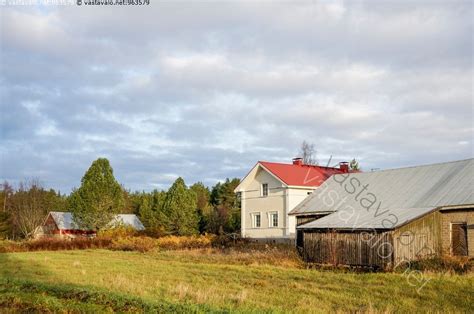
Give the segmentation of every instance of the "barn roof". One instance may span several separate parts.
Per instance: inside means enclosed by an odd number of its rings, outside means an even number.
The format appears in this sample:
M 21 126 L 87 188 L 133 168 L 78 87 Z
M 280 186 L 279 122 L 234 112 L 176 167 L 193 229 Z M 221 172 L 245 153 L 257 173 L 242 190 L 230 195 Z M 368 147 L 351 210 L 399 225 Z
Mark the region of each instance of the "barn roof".
M 77 230 L 79 229 L 75 224 L 73 220 L 72 212 L 53 212 L 55 211 L 49 213 L 55 222 L 59 229 L 64 230 Z M 137 216 L 133 214 L 120 214 L 115 216 L 111 223 L 115 225 L 121 224 L 125 226 L 130 226 L 137 230 L 143 230 L 145 229 L 143 225 Z
M 375 228 L 388 229 L 395 228 L 407 222 L 423 215 L 439 207 L 462 205 L 474 205 L 474 159 L 458 161 L 364 173 L 355 173 L 332 176 L 310 196 L 293 209 L 290 213 L 299 215 L 322 212 L 335 212 L 327 216 L 301 226 L 298 228 Z
M 49 215 L 52 215 L 51 216 L 55 222 L 58 228 L 58 229 L 65 230 L 74 230 L 79 229 L 74 224 L 74 222 L 72 218 L 72 214 L 69 212 L 50 212 Z
M 114 219 L 112 223 L 132 227 L 136 230 L 144 230 L 145 228 L 144 226 L 137 216 L 133 214 L 118 214 Z

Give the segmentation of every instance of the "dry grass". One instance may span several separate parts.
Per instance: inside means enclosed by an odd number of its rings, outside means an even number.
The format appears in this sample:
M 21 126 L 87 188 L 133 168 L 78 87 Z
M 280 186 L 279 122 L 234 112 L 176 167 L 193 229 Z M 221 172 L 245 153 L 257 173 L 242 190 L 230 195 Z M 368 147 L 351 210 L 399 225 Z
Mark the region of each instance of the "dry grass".
M 0 241 L 0 253 L 18 252 L 39 251 L 74 250 L 109 248 L 113 240 L 105 238 L 78 238 L 70 240 L 65 240 L 57 238 L 41 238 L 41 239 L 26 241 Z
M 431 272 L 456 273 L 461 274 L 471 272 L 474 268 L 474 260 L 467 257 L 457 256 L 437 256 L 435 257 L 425 258 L 404 263 L 396 267 L 395 271 L 402 272 L 406 271 L 407 269 L 412 270 L 416 270 L 426 272 Z
M 124 229 L 115 230 L 103 232 L 96 238 L 83 238 L 79 237 L 74 239 L 46 238 L 26 241 L 6 241 L 0 240 L 0 253 L 24 252 L 33 251 L 79 250 L 86 249 L 105 249 L 129 251 L 147 252 L 156 249 L 173 250 L 206 248 L 211 248 L 216 238 L 214 235 L 206 235 L 182 237 L 174 236 L 167 236 L 159 238 L 153 238 L 145 236 L 130 236 L 130 230 Z
M 113 240 L 108 248 L 112 250 L 127 251 L 136 251 L 144 253 L 153 250 L 157 248 L 157 244 L 156 240 L 148 237 L 127 237 L 125 238 L 118 238 Z
M 158 247 L 162 249 L 172 250 L 183 249 L 209 248 L 212 246 L 216 238 L 216 235 L 207 234 L 209 235 L 191 236 L 169 236 L 161 237 L 156 239 Z
M 298 268 L 313 267 L 323 270 L 336 269 L 346 271 L 353 271 L 353 269 L 342 267 L 336 268 L 332 266 L 310 265 L 304 264 L 292 246 L 281 244 L 266 244 L 250 242 L 244 240 L 232 241 L 223 240 L 215 235 L 183 236 L 166 236 L 158 238 L 153 238 L 145 236 L 127 236 L 130 230 L 119 229 L 111 233 L 103 233 L 95 238 L 78 238 L 70 240 L 64 240 L 56 238 L 45 238 L 37 240 L 16 242 L 12 241 L 0 241 L 0 253 L 7 253 L 37 251 L 77 250 L 92 249 L 107 249 L 117 251 L 135 251 L 143 253 L 153 251 L 186 251 L 177 253 L 173 256 L 184 256 L 198 260 L 219 261 L 232 264 L 251 265 L 274 265 Z M 466 273 L 472 271 L 474 263 L 467 258 L 445 256 L 413 261 L 405 264 L 397 265 L 394 271 L 404 273 L 407 269 L 425 272 L 452 273 Z M 115 238 L 110 237 L 113 233 Z
M 234 248 L 212 248 L 188 250 L 179 250 L 168 253 L 174 258 L 180 258 L 196 260 L 197 262 L 224 263 L 232 265 L 247 265 L 251 266 L 264 265 L 270 265 L 291 268 L 305 268 L 305 264 L 304 264 L 294 248 L 285 246 L 277 246 L 261 245 L 263 246 L 245 249 L 240 247 Z M 161 256 L 167 256 L 168 252 L 163 252 Z
M 67 292 L 72 286 L 87 291 L 101 291 L 137 298 L 146 304 L 156 302 L 175 306 L 188 305 L 196 306 L 202 312 L 222 311 L 255 312 L 362 312 L 366 313 L 393 312 L 468 312 L 472 310 L 471 302 L 474 279 L 473 274 L 463 275 L 427 274 L 428 283 L 419 291 L 410 284 L 414 281 L 399 273 L 348 273 L 305 269 L 279 247 L 268 246 L 265 251 L 254 250 L 206 248 L 208 249 L 154 251 L 146 254 L 131 252 L 97 250 L 0 254 L 0 279 L 8 282 L 27 281 L 34 287 L 45 287 L 45 293 L 58 290 Z M 8 287 L 4 292 L 15 298 L 20 306 L 24 296 Z M 66 311 L 70 306 L 66 304 L 57 311 Z

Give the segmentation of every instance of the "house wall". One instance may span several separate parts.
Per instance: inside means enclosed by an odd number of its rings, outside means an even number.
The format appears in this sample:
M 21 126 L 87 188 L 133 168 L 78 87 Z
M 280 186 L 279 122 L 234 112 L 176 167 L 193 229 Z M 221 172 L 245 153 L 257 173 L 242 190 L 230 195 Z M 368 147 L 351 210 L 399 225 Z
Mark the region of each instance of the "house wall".
M 279 180 L 262 168 L 259 168 L 244 190 L 246 191 L 241 191 L 242 200 L 241 205 L 242 210 L 241 217 L 241 233 L 243 237 L 258 238 L 294 238 L 296 230 L 296 218 L 287 214 L 302 201 L 315 189 L 311 187 L 292 187 L 288 188 Z M 261 214 L 261 228 L 254 228 L 252 225 L 252 214 L 258 212 Z M 270 227 L 270 212 L 278 212 L 278 227 Z M 269 189 L 268 197 L 261 196 L 261 185 L 267 182 Z
M 452 247 L 451 246 L 451 223 L 455 223 L 464 222 L 468 225 L 474 224 L 474 208 L 468 208 L 462 209 L 441 211 L 441 235 L 442 239 L 441 246 L 442 253 L 446 255 L 450 255 Z M 474 257 L 474 229 L 468 227 L 467 231 L 468 249 L 468 253 L 469 257 Z
M 282 183 L 266 171 L 259 168 L 256 173 L 254 178 L 250 182 L 242 193 L 242 227 L 241 231 L 243 237 L 260 238 L 285 237 L 285 233 L 288 223 L 286 217 L 286 190 Z M 269 227 L 269 214 L 274 211 L 278 211 L 278 227 Z M 252 213 L 261 213 L 261 228 L 253 228 L 252 223 Z M 268 197 L 261 197 L 261 185 L 267 182 L 269 189 Z
M 310 187 L 308 188 L 289 188 L 287 193 L 288 197 L 287 205 L 287 209 L 286 213 L 290 212 L 294 208 L 298 205 L 305 199 L 313 192 L 315 188 Z M 296 231 L 296 218 L 293 214 L 292 216 L 287 215 L 288 223 L 287 234 L 294 239 Z
M 352 232 L 319 231 L 311 230 L 303 230 L 303 245 L 301 252 L 303 257 L 306 262 L 322 264 L 344 265 L 378 267 L 384 268 L 392 264 L 393 260 L 392 240 L 392 236 L 390 232 L 385 232 L 381 233 L 364 231 Z
M 42 229 L 42 235 L 47 236 L 53 236 L 59 232 L 59 230 L 51 215 L 48 215 L 47 219 L 46 220 L 41 229 Z
M 393 231 L 392 232 L 394 251 L 394 260 L 395 264 L 416 259 L 430 256 L 439 255 L 441 251 L 441 215 L 439 211 L 436 211 L 413 221 Z

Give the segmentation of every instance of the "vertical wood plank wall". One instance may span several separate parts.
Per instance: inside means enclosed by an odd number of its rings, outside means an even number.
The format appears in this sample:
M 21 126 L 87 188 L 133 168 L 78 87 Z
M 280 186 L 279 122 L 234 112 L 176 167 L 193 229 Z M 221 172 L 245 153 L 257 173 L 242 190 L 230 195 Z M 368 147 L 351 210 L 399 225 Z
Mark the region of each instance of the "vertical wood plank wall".
M 390 232 L 379 233 L 375 232 L 319 232 L 311 230 L 305 230 L 303 236 L 304 247 L 302 251 L 304 261 L 322 264 L 345 265 L 379 267 L 384 268 L 393 262 L 393 251 L 392 236 Z
M 395 264 L 406 261 L 437 255 L 441 253 L 441 215 L 438 210 L 397 229 L 392 232 L 394 244 L 394 260 Z
M 474 230 L 473 226 L 474 216 L 474 210 L 469 208 L 449 211 L 435 211 L 396 229 L 391 231 L 367 231 L 355 230 L 351 232 L 346 232 L 324 229 L 302 229 L 303 238 L 301 242 L 303 246 L 300 251 L 305 261 L 312 263 L 342 265 L 387 267 L 391 265 L 395 266 L 400 263 L 422 258 L 444 254 L 450 254 L 450 224 L 462 222 L 467 223 L 467 247 L 469 256 L 474 256 Z

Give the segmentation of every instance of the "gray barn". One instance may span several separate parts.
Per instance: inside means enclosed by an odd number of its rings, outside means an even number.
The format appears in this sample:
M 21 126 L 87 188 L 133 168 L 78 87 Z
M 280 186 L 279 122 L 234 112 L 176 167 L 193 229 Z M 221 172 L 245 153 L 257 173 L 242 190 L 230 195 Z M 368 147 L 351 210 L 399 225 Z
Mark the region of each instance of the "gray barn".
M 401 262 L 429 256 L 442 255 L 454 255 L 474 257 L 474 159 L 374 172 L 342 174 L 335 175 L 330 178 L 309 197 L 289 213 L 296 216 L 297 226 L 296 244 L 305 261 L 325 264 L 336 264 L 383 267 L 389 267 Z

